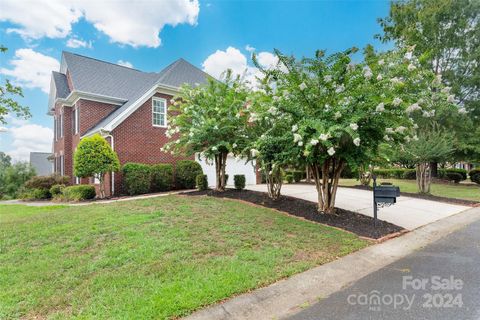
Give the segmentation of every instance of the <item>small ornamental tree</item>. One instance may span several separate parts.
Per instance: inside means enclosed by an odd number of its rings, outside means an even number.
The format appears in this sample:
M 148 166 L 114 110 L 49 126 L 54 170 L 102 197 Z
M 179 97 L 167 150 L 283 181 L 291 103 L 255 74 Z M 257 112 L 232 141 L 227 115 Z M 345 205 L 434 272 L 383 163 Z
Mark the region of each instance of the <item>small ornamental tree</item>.
M 248 111 L 249 105 L 247 101 L 248 91 L 240 77 L 233 78 L 231 71 L 227 71 L 223 81 L 209 79 L 207 85 L 194 87 L 186 86 L 182 87 L 180 94 L 175 98 L 171 111 L 177 114 L 170 122 L 166 135 L 170 137 L 178 133 L 178 139 L 166 144 L 162 150 L 173 153 L 191 155 L 198 154 L 199 158 L 203 157 L 208 161 L 214 162 L 216 175 L 216 190 L 221 191 L 225 190 L 225 171 L 227 157 L 229 153 L 236 155 L 240 154 L 246 143 L 247 137 L 245 130 L 249 115 Z
M 100 185 L 99 189 L 100 193 L 100 198 L 105 198 L 104 182 L 105 174 L 109 172 L 114 172 L 120 170 L 120 163 L 117 155 L 111 148 L 107 141 L 98 134 L 92 135 L 94 136 L 84 138 L 80 141 L 74 155 L 74 175 L 78 177 L 95 177 L 99 179 Z
M 351 57 L 355 49 L 325 57 L 324 52 L 318 50 L 314 58 L 304 58 L 300 60 L 276 52 L 281 67 L 262 71 L 273 80 L 274 95 L 271 102 L 280 112 L 288 114 L 293 124 L 290 131 L 286 134 L 295 145 L 287 145 L 283 151 L 289 153 L 290 160 L 298 166 L 303 165 L 309 166 L 314 178 L 318 194 L 318 211 L 325 213 L 333 213 L 337 189 L 340 176 L 347 163 L 353 168 L 366 163 L 378 156 L 380 143 L 386 141 L 390 144 L 401 143 L 406 140 L 417 139 L 410 135 L 415 124 L 411 114 L 420 112 L 422 117 L 429 117 L 435 114 L 434 105 L 451 103 L 442 89 L 442 85 L 431 71 L 422 69 L 417 59 L 412 55 L 412 48 L 378 55 L 374 53 L 372 47 L 365 49 L 365 63 L 354 64 Z

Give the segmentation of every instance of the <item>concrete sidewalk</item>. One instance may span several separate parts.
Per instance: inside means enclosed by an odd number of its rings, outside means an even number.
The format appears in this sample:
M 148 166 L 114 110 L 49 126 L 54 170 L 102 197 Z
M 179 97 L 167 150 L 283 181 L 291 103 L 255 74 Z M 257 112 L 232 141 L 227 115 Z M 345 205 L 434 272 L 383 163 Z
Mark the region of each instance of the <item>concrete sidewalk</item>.
M 381 208 L 378 212 L 378 218 L 402 227 L 408 230 L 412 230 L 468 209 L 470 209 L 470 207 L 402 196 L 397 199 L 397 203 L 391 207 Z M 369 216 L 373 216 L 373 195 L 372 191 L 362 190 L 350 188 L 338 188 L 336 200 L 336 206 L 340 208 L 360 213 Z M 300 184 L 287 184 L 282 187 L 281 193 L 284 195 L 295 197 L 310 201 L 317 202 L 317 193 L 314 185 Z M 267 192 L 266 185 L 249 185 L 246 189 L 265 192 Z
M 295 313 L 339 291 L 362 278 L 452 233 L 480 220 L 480 208 L 477 207 L 424 226 L 402 236 L 364 249 L 337 260 L 296 275 L 263 288 L 244 294 L 208 308 L 198 311 L 185 319 L 191 320 L 209 320 L 232 319 L 238 320 L 255 319 L 278 319 Z

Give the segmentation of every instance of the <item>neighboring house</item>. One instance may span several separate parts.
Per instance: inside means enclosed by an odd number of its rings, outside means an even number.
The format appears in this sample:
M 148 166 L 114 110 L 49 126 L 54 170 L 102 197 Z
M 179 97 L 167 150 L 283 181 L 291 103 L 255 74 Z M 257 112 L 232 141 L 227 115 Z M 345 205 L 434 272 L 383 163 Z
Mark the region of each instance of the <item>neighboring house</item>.
M 51 160 L 52 153 L 38 152 L 30 152 L 30 164 L 35 170 L 37 175 L 40 176 L 44 176 L 51 175 L 53 172 L 53 164 Z
M 97 183 L 93 178 L 77 178 L 73 176 L 73 155 L 77 145 L 82 138 L 98 133 L 106 138 L 118 155 L 121 165 L 127 162 L 136 162 L 148 164 L 163 163 L 174 163 L 182 158 L 161 151 L 162 146 L 170 140 L 165 134 L 168 121 L 173 115 L 168 111 L 172 97 L 176 95 L 183 84 L 197 85 L 205 83 L 208 75 L 188 62 L 182 59 L 177 60 L 159 72 L 145 72 L 68 52 L 63 52 L 61 64 L 59 72 L 53 71 L 52 76 L 48 110 L 48 114 L 54 116 L 54 172 L 71 177 L 71 184 Z M 105 182 L 106 195 L 122 194 L 122 177 L 120 172 L 107 175 Z M 251 174 L 255 176 L 254 169 Z

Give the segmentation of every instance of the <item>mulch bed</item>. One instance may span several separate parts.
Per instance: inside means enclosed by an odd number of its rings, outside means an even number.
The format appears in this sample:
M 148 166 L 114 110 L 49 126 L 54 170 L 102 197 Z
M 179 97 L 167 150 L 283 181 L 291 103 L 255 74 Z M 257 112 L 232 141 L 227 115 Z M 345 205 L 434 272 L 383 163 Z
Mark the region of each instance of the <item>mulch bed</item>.
M 444 197 L 434 195 L 414 193 L 404 192 L 401 191 L 400 194 L 404 196 L 421 199 L 441 202 L 460 205 L 475 207 L 480 205 L 480 202 L 472 200 L 461 199 Z M 374 188 L 367 186 L 358 185 L 354 186 L 339 186 L 345 188 L 349 188 L 365 190 L 371 191 Z
M 336 208 L 336 214 L 322 214 L 318 213 L 316 203 L 288 196 L 282 196 L 275 201 L 269 198 L 266 193 L 247 190 L 238 191 L 238 190 L 229 189 L 223 192 L 217 192 L 213 190 L 199 191 L 184 193 L 184 195 L 192 196 L 205 195 L 222 198 L 227 198 L 240 200 L 270 208 L 276 209 L 283 212 L 312 221 L 324 224 L 348 231 L 360 236 L 373 239 L 378 239 L 401 232 L 405 232 L 406 230 L 396 225 L 381 220 L 377 220 L 377 228 L 374 227 L 374 218 L 347 210 Z

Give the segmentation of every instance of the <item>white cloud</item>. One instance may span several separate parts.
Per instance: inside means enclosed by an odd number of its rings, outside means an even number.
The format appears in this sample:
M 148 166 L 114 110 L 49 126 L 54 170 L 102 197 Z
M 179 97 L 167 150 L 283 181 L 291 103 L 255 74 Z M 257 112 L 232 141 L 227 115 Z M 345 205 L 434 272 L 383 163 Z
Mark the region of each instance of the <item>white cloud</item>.
M 218 50 L 206 58 L 202 65 L 204 71 L 216 78 L 220 79 L 222 74 L 228 69 L 231 69 L 234 74 L 243 76 L 245 80 L 249 82 L 252 86 L 256 86 L 257 82 L 256 77 L 262 78 L 262 73 L 255 67 L 249 64 L 246 56 L 236 48 L 232 47 L 228 47 L 225 51 Z M 257 56 L 258 61 L 261 66 L 265 68 L 272 68 L 277 64 L 278 58 L 270 52 L 260 52 Z
M 257 49 L 253 47 L 248 44 L 245 46 L 245 50 L 247 50 L 247 51 L 252 53 L 253 52 Z
M 79 47 L 88 48 L 92 48 L 92 42 L 90 41 L 87 42 L 87 41 L 79 39 L 75 37 L 72 37 L 67 40 L 66 46 L 70 48 L 81 48 Z
M 69 35 L 73 24 L 82 18 L 93 24 L 96 29 L 104 33 L 114 42 L 135 46 L 158 47 L 161 43 L 159 34 L 165 25 L 175 26 L 184 23 L 195 25 L 199 14 L 199 5 L 198 0 L 175 0 L 151 1 L 147 0 L 127 1 L 89 1 L 67 0 L 33 1 L 2 0 L 2 9 L 0 13 L 0 21 L 9 21 L 20 27 L 8 29 L 9 32 L 16 32 L 26 38 L 38 39 L 42 37 L 57 38 L 63 38 Z
M 11 145 L 14 149 L 6 152 L 15 160 L 18 161 L 27 161 L 29 158 L 30 152 L 51 152 L 52 148 L 53 130 L 51 129 L 37 124 L 25 123 L 25 124 L 14 126 L 8 129 L 8 133 L 11 134 L 13 140 Z
M 37 1 L 1 0 L 0 21 L 9 21 L 21 27 L 7 29 L 7 32 L 15 32 L 26 38 L 37 39 L 42 37 L 57 38 L 61 38 L 65 37 L 70 33 L 72 24 L 78 21 L 82 13 L 62 0 Z
M 118 60 L 117 63 L 119 65 L 130 68 L 133 68 L 133 64 L 127 61 L 122 60 Z
M 13 77 L 13 81 L 15 84 L 29 88 L 39 88 L 46 93 L 49 93 L 49 90 L 52 70 L 59 70 L 59 62 L 55 59 L 49 56 L 44 55 L 31 49 L 17 49 L 14 58 L 9 62 L 13 67 L 13 69 L 4 68 L 0 69 L 0 74 Z

